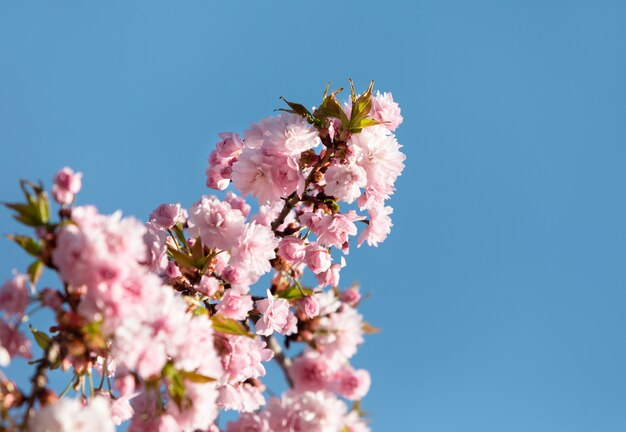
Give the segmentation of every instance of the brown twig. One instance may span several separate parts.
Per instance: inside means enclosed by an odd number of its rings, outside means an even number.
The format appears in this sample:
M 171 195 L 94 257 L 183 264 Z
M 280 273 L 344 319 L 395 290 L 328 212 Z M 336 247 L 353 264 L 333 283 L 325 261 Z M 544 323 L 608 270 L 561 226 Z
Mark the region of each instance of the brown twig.
M 281 347 L 277 341 L 273 336 L 265 336 L 264 339 L 269 347 L 274 353 L 274 359 L 278 363 L 282 370 L 286 380 L 290 387 L 293 388 L 293 382 L 291 378 L 288 373 L 288 371 L 291 366 L 291 359 L 285 355 Z
M 283 209 L 277 218 L 272 222 L 271 227 L 274 232 L 276 232 L 278 228 L 284 221 L 291 210 L 299 203 L 301 199 L 294 191 L 286 200 Z M 315 165 L 305 180 L 304 193 L 306 193 L 308 187 L 314 179 L 318 171 L 327 163 L 328 163 L 333 156 L 333 148 L 331 148 L 334 143 L 331 142 L 326 145 L 326 149 L 323 156 Z

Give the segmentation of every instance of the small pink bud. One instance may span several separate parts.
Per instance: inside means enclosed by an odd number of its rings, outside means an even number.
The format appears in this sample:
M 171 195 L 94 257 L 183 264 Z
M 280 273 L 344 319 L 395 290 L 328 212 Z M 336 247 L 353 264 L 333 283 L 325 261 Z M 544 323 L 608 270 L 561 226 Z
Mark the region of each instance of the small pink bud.
M 82 184 L 82 172 L 75 173 L 72 169 L 65 167 L 57 172 L 54 178 L 54 183 L 52 189 L 54 199 L 61 205 L 70 205 L 74 199 L 74 196 L 80 191 Z

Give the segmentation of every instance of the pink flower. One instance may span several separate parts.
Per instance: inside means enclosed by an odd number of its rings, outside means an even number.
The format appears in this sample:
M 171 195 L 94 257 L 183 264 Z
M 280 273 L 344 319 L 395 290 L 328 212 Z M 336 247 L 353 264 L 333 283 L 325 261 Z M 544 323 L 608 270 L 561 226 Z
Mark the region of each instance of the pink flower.
M 265 204 L 275 202 L 295 191 L 301 195 L 304 188 L 304 177 L 299 167 L 298 161 L 295 157 L 279 153 L 275 153 L 262 146 L 261 148 L 247 148 L 243 151 L 238 160 L 233 166 L 232 178 L 235 186 L 244 196 L 250 194 L 258 199 L 260 204 Z
M 339 394 L 347 399 L 354 401 L 362 399 L 368 392 L 370 387 L 371 381 L 369 372 L 364 369 L 355 370 L 350 367 L 346 367 L 338 371 L 335 377 L 337 381 L 337 390 Z
M 163 229 L 170 229 L 180 221 L 181 215 L 181 207 L 179 203 L 175 204 L 162 204 L 150 214 L 150 221 L 154 223 L 158 226 Z
M 403 119 L 399 105 L 393 100 L 393 95 L 389 92 L 384 92 L 382 95 L 378 90 L 371 100 L 370 117 L 382 123 L 384 127 L 393 132 L 402 123 Z
M 256 410 L 261 406 L 265 404 L 265 399 L 262 394 L 262 390 L 257 387 L 247 383 L 243 383 L 235 385 L 229 384 L 219 387 L 219 394 L 218 403 L 221 408 L 227 410 L 235 410 L 241 412 L 252 412 Z
M 274 331 L 281 333 L 287 324 L 289 313 L 289 304 L 287 300 L 274 297 L 268 289 L 267 291 L 267 298 L 255 302 L 257 309 L 262 316 L 255 324 L 257 334 L 267 336 L 271 335 Z
M 212 276 L 202 275 L 200 280 L 196 288 L 196 290 L 205 295 L 211 297 L 217 293 L 221 287 L 219 280 Z
M 275 181 L 273 177 L 274 165 L 275 161 L 272 155 L 265 154 L 262 149 L 256 149 L 246 148 L 242 153 L 237 161 L 233 166 L 233 173 L 232 177 L 235 186 L 244 196 L 250 194 L 258 199 L 260 203 L 267 203 L 277 201 L 285 194 L 284 190 Z
M 348 203 L 352 203 L 358 198 L 361 193 L 360 189 L 366 186 L 367 182 L 367 178 L 365 170 L 361 166 L 354 164 L 349 164 L 345 165 L 331 165 L 325 173 L 325 179 L 326 183 L 324 190 L 326 194 Z
M 188 223 L 190 236 L 195 238 L 200 237 L 204 245 L 212 249 L 230 250 L 242 232 L 244 227 L 244 217 L 241 211 L 232 209 L 229 203 L 220 201 L 214 196 L 209 196 L 205 195 L 189 209 L 190 213 Z
M 266 413 L 242 413 L 236 421 L 232 421 L 227 424 L 226 432 L 272 432 L 269 426 Z
M 227 378 L 230 383 L 244 382 L 245 380 L 258 378 L 266 374 L 266 370 L 262 363 L 271 360 L 274 352 L 266 348 L 266 343 L 259 339 L 252 339 L 244 336 L 228 335 L 224 335 L 216 338 L 216 342 L 220 355 L 221 361 Z
M 377 246 L 380 242 L 384 241 L 390 232 L 393 225 L 389 216 L 394 210 L 388 206 L 372 207 L 368 211 L 370 218 L 367 228 L 360 234 L 358 245 L 360 247 L 362 243 L 366 241 L 370 245 Z
M 86 404 L 82 404 L 78 399 L 61 399 L 57 402 L 40 408 L 30 422 L 28 430 L 33 432 L 114 432 L 115 429 L 112 421 L 109 403 L 105 397 L 98 396 L 92 399 Z
M 130 400 L 137 396 L 137 393 L 133 393 L 133 394 L 121 396 L 114 400 L 111 400 L 110 405 L 111 415 L 111 419 L 115 425 L 119 426 L 122 423 L 130 419 L 133 415 L 134 411 L 131 405 Z
M 165 271 L 165 275 L 170 279 L 176 279 L 182 276 L 180 269 L 176 263 L 176 262 L 172 261 L 168 261 L 168 263 Z
M 298 301 L 298 307 L 307 318 L 313 318 L 319 315 L 320 310 L 319 307 L 319 303 L 315 296 L 306 296 Z
M 342 302 L 349 304 L 350 306 L 355 307 L 361 299 L 361 295 L 358 289 L 354 287 L 352 287 L 342 292 L 340 297 Z
M 211 165 L 206 171 L 206 186 L 212 189 L 223 190 L 227 188 L 230 183 L 231 173 L 232 175 L 232 168 L 229 166 L 220 165 Z
M 251 222 L 255 222 L 258 224 L 270 227 L 272 222 L 277 218 L 281 211 L 284 206 L 284 201 L 279 201 L 266 205 L 261 205 L 257 214 L 256 214 L 251 218 Z M 288 223 L 293 220 L 293 216 L 291 214 L 287 216 L 283 225 Z
M 352 410 L 344 419 L 344 428 L 346 428 L 345 432 L 371 432 L 371 431 L 367 424 L 367 419 L 362 417 L 358 411 Z
M 53 187 L 52 188 L 53 197 L 60 205 L 70 205 L 74 199 L 74 196 L 80 191 L 82 184 L 82 173 L 76 173 L 68 167 L 64 167 L 55 174 Z
M 296 358 L 289 369 L 289 375 L 294 384 L 294 389 L 301 392 L 308 391 L 312 391 L 325 390 L 330 388 L 336 370 L 328 358 L 321 356 L 314 351 L 305 351 L 302 355 Z
M 347 408 L 345 404 L 331 393 L 323 391 L 313 392 L 298 392 L 294 390 L 289 390 L 282 395 L 281 399 L 273 398 L 269 402 L 267 411 L 271 432 L 291 432 L 295 431 L 322 432 L 341 431 Z
M 331 215 L 319 212 L 316 218 L 312 220 L 307 224 L 318 237 L 318 243 L 323 244 L 347 251 L 348 245 L 349 237 L 357 234 L 357 229 L 354 222 L 359 221 L 365 218 L 358 215 L 353 209 L 345 213 L 338 213 Z M 301 219 L 306 218 L 306 213 Z
M 267 272 L 271 269 L 270 260 L 275 259 L 275 254 L 274 250 L 278 245 L 278 240 L 270 228 L 253 222 L 245 225 L 242 234 L 235 239 L 235 243 L 231 251 L 231 259 L 229 263 L 232 266 L 238 266 L 244 268 L 251 274 L 259 276 Z
M 226 193 L 225 200 L 227 202 L 230 204 L 232 209 L 239 210 L 245 218 L 249 215 L 251 210 L 251 206 L 247 204 L 244 198 L 237 195 L 230 191 Z
M 207 180 L 206 184 L 208 187 L 220 190 L 226 189 L 230 181 L 232 174 L 232 167 L 243 148 L 243 143 L 237 134 L 232 132 L 228 133 L 220 133 L 221 141 L 217 143 L 216 148 L 211 154 L 209 158 L 209 166 L 206 171 Z
M 8 324 L 3 320 L 0 319 L 0 364 L 6 366 L 12 357 L 19 356 L 27 359 L 31 359 L 31 345 L 30 340 L 21 333 L 13 326 Z
M 0 309 L 4 310 L 8 314 L 20 318 L 24 315 L 25 308 L 28 306 L 29 301 L 28 276 L 21 274 L 16 274 L 13 279 L 6 280 L 0 288 Z
M 284 335 L 287 336 L 298 333 L 298 329 L 297 327 L 298 321 L 294 313 L 290 311 L 286 319 L 285 324 L 278 332 Z
M 346 266 L 346 262 L 344 257 L 342 256 L 339 264 L 333 264 L 325 271 L 318 273 L 316 277 L 319 287 L 324 287 L 329 285 L 336 288 L 339 284 L 340 278 L 340 269 Z
M 185 381 L 185 396 L 191 403 L 183 405 L 182 409 L 175 403 L 170 402 L 167 406 L 167 413 L 175 419 L 179 429 L 177 430 L 185 431 L 206 430 L 212 425 L 218 414 L 217 400 L 219 394 L 214 384 L 210 383 L 203 383 L 199 384 L 188 381 Z
M 320 352 L 336 361 L 344 361 L 356 354 L 357 346 L 363 342 L 362 316 L 353 308 L 344 303 L 338 311 L 326 316 L 321 317 L 317 323 L 315 338 L 315 342 Z
M 282 258 L 288 262 L 293 263 L 299 263 L 304 262 L 306 254 L 306 246 L 304 242 L 297 237 L 293 236 L 284 236 L 280 241 L 278 248 L 278 253 Z
M 215 149 L 220 158 L 230 158 L 238 155 L 242 150 L 244 146 L 243 142 L 237 133 L 231 132 L 223 132 L 218 134 L 222 140 L 216 144 L 216 148 Z
M 247 147 L 254 148 L 258 148 L 263 147 L 270 150 L 275 153 L 279 153 L 291 156 L 298 156 L 304 151 L 308 150 L 317 146 L 320 142 L 317 131 L 313 126 L 307 123 L 305 119 L 298 115 L 284 113 L 277 117 L 267 118 L 254 125 L 250 129 L 245 132 L 245 142 Z
M 310 270 L 314 273 L 318 274 L 325 271 L 329 269 L 331 265 L 331 257 L 329 251 L 325 247 L 321 246 L 317 243 L 313 243 L 306 247 L 306 252 L 305 261 Z
M 144 236 L 144 241 L 147 251 L 147 256 L 145 260 L 145 263 L 154 273 L 161 274 L 166 271 L 168 263 L 166 242 L 168 237 L 166 231 L 165 231 L 152 222 L 146 222 L 146 232 Z
M 230 284 L 232 288 L 244 294 L 249 292 L 249 286 L 257 280 L 258 276 L 254 275 L 242 268 L 238 266 L 231 266 L 229 265 L 224 268 L 220 275 L 224 280 Z
M 374 205 L 379 205 L 395 191 L 394 182 L 404 169 L 405 155 L 400 151 L 401 147 L 393 136 L 383 126 L 374 126 L 364 129 L 360 134 L 354 134 L 350 140 L 350 147 L 354 152 L 357 163 L 367 172 L 367 185 L 364 198 L 359 198 L 358 206 L 368 208 Z
M 231 319 L 242 321 L 246 319 L 248 313 L 253 307 L 252 297 L 249 295 L 245 295 L 231 289 L 225 290 L 222 298 L 216 307 L 217 313 Z

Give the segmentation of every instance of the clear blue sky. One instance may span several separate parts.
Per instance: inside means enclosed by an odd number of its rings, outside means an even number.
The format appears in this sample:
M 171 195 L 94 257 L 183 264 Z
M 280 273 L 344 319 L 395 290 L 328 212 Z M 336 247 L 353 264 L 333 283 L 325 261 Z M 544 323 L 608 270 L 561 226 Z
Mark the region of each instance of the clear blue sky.
M 86 173 L 80 202 L 144 217 L 160 202 L 180 201 L 188 206 L 204 192 L 205 160 L 220 131 L 242 130 L 280 105 L 278 95 L 315 105 L 327 81 L 343 86 L 350 76 L 362 87 L 371 79 L 401 102 L 405 123 L 397 132 L 408 158 L 393 201 L 395 227 L 389 240 L 377 249 L 365 248 L 351 252 L 343 281 L 359 280 L 372 297 L 363 308 L 367 318 L 384 332 L 368 339 L 354 363 L 373 372 L 373 388 L 365 403 L 377 431 L 470 432 L 622 432 L 626 425 L 626 3 L 615 1 L 384 1 L 268 1 L 233 2 L 86 1 L 3 1 L 0 13 L 0 200 L 16 199 L 18 177 L 50 179 L 56 169 L 67 164 Z M 28 263 L 7 240 L 0 243 L 3 278 Z M 7 211 L 0 212 L 2 233 L 15 230 Z

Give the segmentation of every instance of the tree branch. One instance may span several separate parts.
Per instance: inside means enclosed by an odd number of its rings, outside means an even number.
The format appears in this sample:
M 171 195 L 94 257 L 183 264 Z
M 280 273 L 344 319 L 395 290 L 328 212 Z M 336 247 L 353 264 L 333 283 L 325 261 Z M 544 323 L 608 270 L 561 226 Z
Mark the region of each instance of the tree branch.
M 269 347 L 274 353 L 274 360 L 278 363 L 282 370 L 286 380 L 290 387 L 293 388 L 293 383 L 288 373 L 288 371 L 291 366 L 291 359 L 285 355 L 281 347 L 277 341 L 273 336 L 265 336 L 264 339 Z

